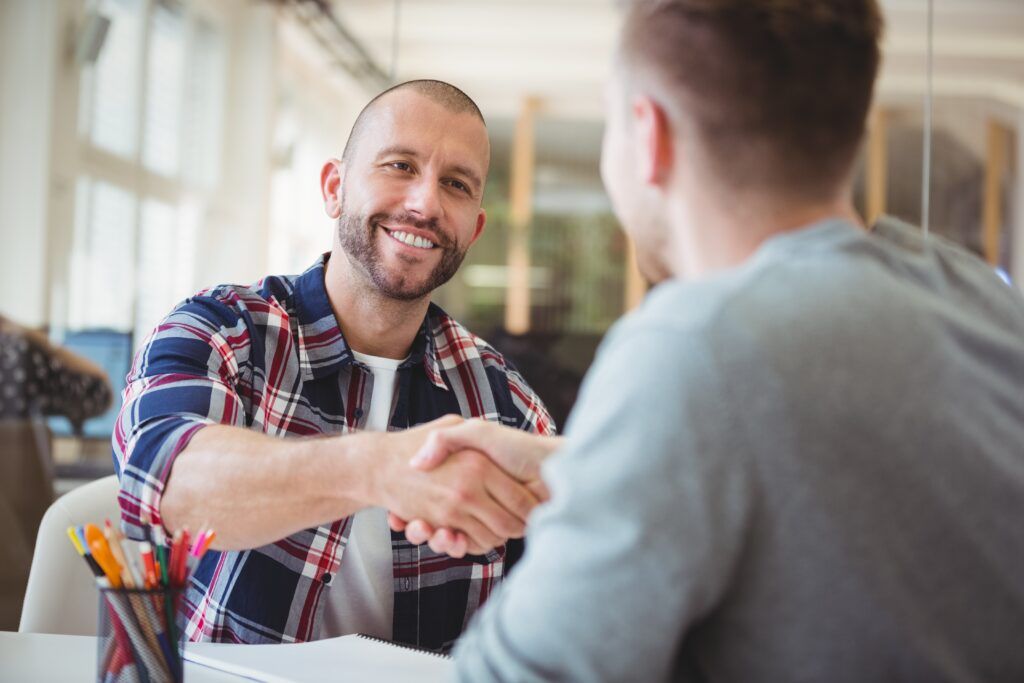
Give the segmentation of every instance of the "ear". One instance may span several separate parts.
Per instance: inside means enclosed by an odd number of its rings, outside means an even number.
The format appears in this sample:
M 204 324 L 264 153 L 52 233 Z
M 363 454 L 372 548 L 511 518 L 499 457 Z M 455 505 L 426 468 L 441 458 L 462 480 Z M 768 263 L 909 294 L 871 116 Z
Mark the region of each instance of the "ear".
M 330 218 L 335 219 L 339 218 L 341 214 L 341 183 L 343 162 L 331 157 L 322 168 L 320 182 L 325 211 Z
M 483 232 L 486 222 L 486 212 L 482 207 L 478 214 L 475 230 L 469 244 L 472 245 L 479 237 Z
M 632 113 L 638 153 L 637 160 L 642 179 L 649 185 L 663 185 L 671 174 L 674 161 L 673 136 L 667 115 L 662 106 L 648 96 L 638 96 L 632 103 Z

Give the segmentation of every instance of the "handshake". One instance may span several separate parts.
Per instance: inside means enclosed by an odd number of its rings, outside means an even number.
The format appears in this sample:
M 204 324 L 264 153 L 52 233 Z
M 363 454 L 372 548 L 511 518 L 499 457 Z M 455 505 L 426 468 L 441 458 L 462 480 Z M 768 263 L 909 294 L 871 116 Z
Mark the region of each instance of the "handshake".
M 478 419 L 465 420 L 459 416 L 449 415 L 406 431 L 375 435 L 381 439 L 379 452 L 388 454 L 374 467 L 374 500 L 389 510 L 389 524 L 394 531 L 404 531 L 408 540 L 415 544 L 427 543 L 433 551 L 460 558 L 468 554 L 482 554 L 512 538 L 522 538 L 528 515 L 536 505 L 548 499 L 549 493 L 540 476 L 540 464 L 560 445 L 560 437 L 536 435 Z

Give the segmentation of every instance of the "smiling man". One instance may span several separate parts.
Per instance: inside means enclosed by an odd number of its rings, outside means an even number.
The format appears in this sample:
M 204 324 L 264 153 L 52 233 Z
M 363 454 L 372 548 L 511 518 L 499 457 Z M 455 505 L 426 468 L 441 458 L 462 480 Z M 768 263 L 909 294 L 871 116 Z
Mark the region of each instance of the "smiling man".
M 477 106 L 456 87 L 437 81 L 412 81 L 380 94 L 359 114 L 341 159 L 329 159 L 320 174 L 325 211 L 336 222 L 333 249 L 300 276 L 270 276 L 251 286 L 221 285 L 182 302 L 159 326 L 135 358 L 113 444 L 121 480 L 120 500 L 125 527 L 138 538 L 145 519 L 173 531 L 209 525 L 217 530 L 217 542 L 199 566 L 185 596 L 186 634 L 191 641 L 290 642 L 361 632 L 425 648 L 447 650 L 520 553 L 524 521 L 542 493 L 512 479 L 481 455 L 469 453 L 431 473 L 417 472 L 406 465 L 428 432 L 421 424 L 447 425 L 473 416 L 543 435 L 554 429 L 542 403 L 501 356 L 430 302 L 430 292 L 451 278 L 486 224 L 481 198 L 490 158 L 486 127 Z M 462 530 L 475 556 L 457 560 L 410 544 L 387 529 L 386 510 Z

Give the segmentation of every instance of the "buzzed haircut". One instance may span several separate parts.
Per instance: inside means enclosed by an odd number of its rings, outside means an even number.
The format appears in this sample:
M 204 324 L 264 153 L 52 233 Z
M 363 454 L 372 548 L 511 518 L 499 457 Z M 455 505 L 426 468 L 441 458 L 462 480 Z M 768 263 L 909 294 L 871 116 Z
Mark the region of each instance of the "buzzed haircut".
M 404 82 L 387 89 L 376 96 L 361 110 L 352 127 L 343 152 L 342 159 L 348 162 L 353 152 L 372 111 L 379 100 L 391 93 L 401 90 L 412 90 L 430 99 L 456 114 L 469 113 L 486 125 L 482 113 L 474 101 L 460 89 L 446 82 L 429 79 L 421 79 Z
M 692 132 L 699 160 L 722 187 L 735 190 L 775 191 L 787 196 L 818 199 L 833 195 L 850 173 L 863 135 L 880 59 L 879 43 L 884 25 L 876 0 L 636 0 L 626 3 L 626 15 L 619 48 L 620 65 L 657 89 L 671 121 Z

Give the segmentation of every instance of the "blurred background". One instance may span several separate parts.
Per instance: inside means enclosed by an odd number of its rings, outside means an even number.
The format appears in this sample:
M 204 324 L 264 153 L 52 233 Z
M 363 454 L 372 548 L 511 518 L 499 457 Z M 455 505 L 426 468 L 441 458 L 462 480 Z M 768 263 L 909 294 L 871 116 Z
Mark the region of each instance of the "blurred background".
M 562 423 L 598 342 L 613 321 L 640 301 L 645 291 L 599 179 L 603 83 L 609 70 L 618 19 L 613 0 L 0 0 L 0 314 L 31 327 L 104 367 L 116 393 L 108 412 L 75 425 L 60 416 L 47 419 L 42 452 L 59 491 L 113 471 L 108 440 L 132 353 L 171 306 L 198 289 L 222 282 L 251 282 L 268 273 L 299 273 L 331 245 L 332 225 L 323 213 L 317 176 L 325 158 L 339 155 L 354 117 L 371 96 L 393 83 L 420 77 L 448 80 L 476 99 L 488 121 L 494 153 L 484 201 L 490 225 L 455 278 L 435 297 L 450 313 L 513 358 Z M 885 211 L 918 224 L 921 218 L 928 41 L 934 44 L 930 227 L 975 252 L 1018 282 L 1024 282 L 1024 5 L 1021 0 L 935 0 L 931 23 L 926 0 L 883 0 L 888 23 L 883 71 L 858 174 L 857 205 L 868 221 Z

